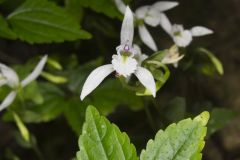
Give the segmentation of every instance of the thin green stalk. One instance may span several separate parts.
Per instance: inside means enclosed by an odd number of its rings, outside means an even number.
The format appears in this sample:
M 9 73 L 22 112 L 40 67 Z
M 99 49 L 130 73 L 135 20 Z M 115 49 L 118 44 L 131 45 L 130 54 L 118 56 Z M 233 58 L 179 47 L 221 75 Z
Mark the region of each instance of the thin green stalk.
M 154 131 L 158 130 L 157 129 L 157 127 L 155 123 L 152 115 L 149 109 L 149 105 L 146 105 L 146 100 L 144 106 L 145 114 L 146 112 L 148 122 L 153 130 Z
M 39 160 L 44 160 L 43 154 L 41 152 L 37 144 L 32 142 L 31 140 L 31 144 L 32 148 L 36 154 Z
M 40 150 L 37 144 L 33 142 L 31 138 L 30 137 L 30 141 L 29 141 L 32 148 L 39 160 L 44 160 L 43 155 Z M 26 108 L 24 98 L 22 94 L 20 93 L 19 92 L 18 96 L 20 100 L 21 106 L 25 111 Z M 30 131 L 29 134 L 31 135 Z
M 161 111 L 160 108 L 159 108 L 157 103 L 155 99 L 153 98 L 151 98 L 152 102 L 153 105 L 160 115 Z

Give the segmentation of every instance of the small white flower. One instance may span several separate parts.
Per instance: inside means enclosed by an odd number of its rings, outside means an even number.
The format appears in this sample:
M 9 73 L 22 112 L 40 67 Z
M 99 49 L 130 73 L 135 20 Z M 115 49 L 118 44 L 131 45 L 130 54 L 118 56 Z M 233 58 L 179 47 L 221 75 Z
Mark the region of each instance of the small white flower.
M 184 30 L 183 26 L 181 25 L 174 24 L 172 27 L 171 34 L 172 37 L 174 42 L 175 42 L 175 44 L 181 47 L 185 47 L 189 45 L 191 43 L 192 39 L 192 35 L 190 31 L 188 30 Z
M 10 105 L 14 100 L 17 94 L 17 91 L 19 87 L 24 87 L 36 79 L 40 74 L 47 60 L 47 55 L 43 57 L 35 68 L 32 72 L 33 73 L 29 74 L 25 79 L 23 79 L 20 83 L 19 78 L 15 71 L 9 67 L 5 65 L 0 63 L 0 87 L 4 85 L 8 85 L 12 90 L 3 101 L 1 105 L 0 106 L 0 111 L 1 111 Z
M 207 28 L 200 26 L 194 27 L 190 30 L 188 30 L 184 29 L 182 25 L 175 24 L 172 26 L 171 35 L 176 45 L 178 45 L 180 47 L 184 47 L 188 46 L 191 42 L 193 38 L 193 37 L 197 37 L 206 35 L 214 33 L 213 32 L 213 31 Z
M 151 26 L 155 27 L 162 23 L 161 16 L 161 15 L 165 13 L 162 13 L 177 6 L 178 4 L 178 2 L 168 1 L 160 1 L 153 4 L 154 5 L 149 5 L 143 6 L 137 9 L 136 12 L 136 17 L 137 19 L 141 19 L 147 24 Z
M 122 25 L 121 32 L 121 42 L 120 46 L 117 47 L 117 54 L 112 56 L 112 63 L 110 64 L 104 65 L 97 68 L 91 72 L 84 84 L 82 90 L 80 97 L 81 101 L 96 88 L 108 75 L 115 71 L 116 71 L 119 76 L 123 76 L 127 79 L 133 74 L 137 77 L 140 82 L 149 90 L 150 90 L 153 96 L 155 97 L 156 93 L 156 87 L 154 79 L 150 71 L 140 66 L 140 62 L 134 57 L 141 53 L 140 52 L 137 48 L 132 46 L 133 36 L 134 32 L 133 15 L 129 7 L 128 8 L 127 6 L 126 11 Z
M 184 57 L 184 55 L 180 55 L 179 50 L 178 52 L 178 47 L 175 45 L 173 46 L 169 49 L 167 54 L 163 58 L 161 62 L 165 64 L 172 64 L 176 67 L 178 66 L 178 62 Z
M 19 81 L 18 75 L 17 75 L 15 71 L 5 65 L 0 63 L 1 81 L 2 80 L 3 85 L 5 84 L 12 88 L 18 87 Z
M 180 47 L 185 47 L 189 45 L 193 39 L 193 37 L 196 37 L 208 35 L 213 33 L 213 31 L 205 27 L 199 26 L 194 27 L 189 30 L 185 29 L 184 29 L 183 25 L 175 24 L 171 25 L 171 24 L 168 18 L 163 16 L 162 18 L 163 22 L 163 26 L 162 26 L 165 31 L 171 36 L 175 44 Z
M 140 7 L 136 10 L 135 15 L 135 16 L 138 21 L 142 21 L 143 23 L 138 26 L 139 35 L 144 44 L 145 44 L 151 49 L 154 51 L 157 51 L 157 47 L 151 35 L 144 24 L 145 23 L 153 27 L 155 27 L 159 25 L 163 27 L 164 28 L 168 28 L 169 26 L 170 25 L 165 23 L 168 21 L 164 20 L 167 18 L 165 14 L 163 12 L 173 8 L 177 6 L 178 4 L 178 2 L 170 1 L 160 1 L 158 2 L 157 2 L 152 5 L 148 5 Z M 116 5 L 119 11 L 124 14 L 125 10 L 126 10 L 126 6 L 123 2 L 122 0 L 115 0 Z

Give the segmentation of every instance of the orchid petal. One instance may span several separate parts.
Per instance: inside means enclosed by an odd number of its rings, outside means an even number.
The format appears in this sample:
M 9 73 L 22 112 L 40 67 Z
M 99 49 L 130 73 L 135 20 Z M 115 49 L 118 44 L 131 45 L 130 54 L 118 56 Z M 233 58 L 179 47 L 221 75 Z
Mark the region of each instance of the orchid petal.
M 159 1 L 161 2 L 157 2 L 152 5 L 152 7 L 156 9 L 161 12 L 162 12 L 166 11 L 175 7 L 179 4 L 178 2 L 168 1 Z
M 137 18 L 140 19 L 144 19 L 147 15 L 148 12 L 150 8 L 150 6 L 141 6 L 143 7 L 139 7 L 135 12 Z
M 13 91 L 9 93 L 6 98 L 5 98 L 0 106 L 0 111 L 1 111 L 10 105 L 11 105 L 14 100 L 16 96 L 16 92 L 14 91 Z
M 138 66 L 141 66 L 142 62 L 148 58 L 148 55 L 144 54 L 137 54 L 137 56 L 136 54 L 134 58 L 137 60 L 138 63 Z
M 122 0 L 115 0 L 115 3 L 119 11 L 123 14 L 124 14 L 127 6 L 126 6 Z
M 148 89 L 152 94 L 154 98 L 156 95 L 156 86 L 153 76 L 150 71 L 142 67 L 138 67 L 136 72 L 135 73 L 135 74 L 138 79 L 146 89 Z
M 172 58 L 170 57 L 164 57 L 161 62 L 165 64 L 174 64 L 181 60 L 184 56 L 185 55 L 178 56 L 180 55 L 176 55 L 176 56 Z
M 1 71 L 3 76 L 5 77 L 7 81 L 7 85 L 8 85 L 13 88 L 19 85 L 19 80 L 18 76 L 14 70 L 9 67 L 5 65 L 0 63 L 0 71 Z
M 82 90 L 80 97 L 81 101 L 82 100 L 96 88 L 106 77 L 114 71 L 112 64 L 106 64 L 108 65 L 104 65 L 97 68 L 91 72 L 84 84 Z
M 180 47 L 185 47 L 189 45 L 191 43 L 192 39 L 192 35 L 190 31 L 186 30 L 182 32 L 181 31 L 181 35 L 174 36 L 174 38 L 173 38 L 176 45 Z
M 161 13 L 159 19 L 160 17 L 160 22 L 159 23 L 161 27 L 162 27 L 164 31 L 168 33 L 170 35 L 171 35 L 172 27 L 171 23 L 167 16 L 163 13 Z
M 139 34 L 141 39 L 144 43 L 145 44 L 154 51 L 157 51 L 157 47 L 152 37 L 147 29 L 145 25 L 141 25 L 137 28 L 139 29 Z
M 44 67 L 47 60 L 47 55 L 45 55 L 40 61 L 32 72 L 33 73 L 29 74 L 24 80 L 23 79 L 21 83 L 22 87 L 24 87 L 36 79 L 41 73 Z
M 158 10 L 152 8 L 152 9 L 149 10 L 146 17 L 144 19 L 145 23 L 153 27 L 156 27 L 158 24 L 159 26 L 160 20 L 159 18 L 161 14 Z
M 136 44 L 133 45 L 134 50 L 136 50 L 136 55 L 135 53 L 134 57 L 138 63 L 138 66 L 141 66 L 142 62 L 148 58 L 148 55 L 142 53 L 141 48 Z
M 7 84 L 7 80 L 6 79 L 2 79 L 1 81 L 0 79 L 0 87 L 6 84 Z
M 199 37 L 197 36 L 202 36 L 210 34 L 214 33 L 213 32 L 213 31 L 205 27 L 199 26 L 195 26 L 197 27 L 193 27 L 191 30 L 192 36 Z
M 125 14 L 122 25 L 121 32 L 121 44 L 128 44 L 130 46 L 132 45 L 134 33 L 134 20 L 133 15 L 131 9 L 127 6 L 125 13 Z
M 136 54 L 142 54 L 141 47 L 140 49 L 139 45 L 135 44 L 133 46 L 134 51 L 135 49 Z
M 172 31 L 170 32 L 175 33 L 183 32 L 184 30 L 184 29 L 183 25 L 179 24 L 175 24 L 173 25 L 172 26 Z

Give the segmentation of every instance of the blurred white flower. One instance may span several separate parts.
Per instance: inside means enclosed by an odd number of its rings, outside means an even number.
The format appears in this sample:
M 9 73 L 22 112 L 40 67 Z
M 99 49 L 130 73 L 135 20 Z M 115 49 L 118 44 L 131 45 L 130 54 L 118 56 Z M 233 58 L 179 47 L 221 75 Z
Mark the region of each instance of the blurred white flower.
M 10 105 L 14 100 L 17 94 L 17 90 L 24 87 L 33 81 L 39 76 L 42 71 L 47 60 L 47 55 L 45 55 L 40 61 L 32 72 L 24 79 L 20 82 L 19 78 L 15 71 L 9 67 L 1 63 L 0 64 L 0 87 L 4 85 L 8 85 L 12 90 L 3 101 L 1 105 L 0 106 L 0 111 L 1 111 Z
M 140 7 L 136 10 L 135 15 L 136 19 L 141 22 L 138 26 L 139 35 L 144 44 L 145 44 L 154 51 L 157 51 L 157 47 L 151 35 L 144 24 L 145 23 L 153 27 L 155 27 L 159 25 L 163 27 L 164 28 L 168 28 L 169 26 L 170 25 L 165 23 L 168 21 L 164 20 L 168 18 L 166 16 L 163 12 L 173 8 L 177 6 L 178 4 L 178 2 L 170 1 L 161 1 L 157 2 L 152 5 L 148 5 Z M 115 3 L 119 11 L 124 14 L 126 7 L 122 0 L 115 0 Z
M 191 30 L 184 29 L 183 25 L 175 24 L 171 25 L 171 23 L 167 17 L 165 17 L 163 21 L 164 26 L 163 28 L 172 38 L 175 44 L 180 47 L 185 47 L 189 45 L 193 39 L 193 37 L 196 37 L 208 35 L 213 33 L 213 31 L 205 27 L 201 26 L 196 26 L 190 29 Z
M 176 45 L 173 45 L 168 51 L 167 53 L 163 58 L 161 62 L 165 64 L 173 64 L 175 68 L 176 67 L 178 66 L 178 62 L 184 57 L 184 55 L 180 55 L 178 48 Z
M 115 71 L 120 76 L 122 76 L 127 79 L 128 78 L 133 74 L 137 77 L 140 82 L 149 90 L 150 90 L 153 96 L 155 97 L 156 93 L 156 87 L 154 79 L 151 73 L 151 72 L 144 68 L 139 65 L 139 61 L 134 57 L 140 53 L 133 45 L 132 46 L 134 31 L 134 21 L 132 12 L 129 7 L 127 7 L 122 25 L 121 32 L 121 40 L 120 38 L 121 44 L 115 49 L 117 50 L 117 54 L 112 56 L 112 63 L 110 64 L 104 65 L 99 67 L 92 71 L 86 80 L 83 86 L 80 98 L 82 100 L 96 88 L 108 75 Z

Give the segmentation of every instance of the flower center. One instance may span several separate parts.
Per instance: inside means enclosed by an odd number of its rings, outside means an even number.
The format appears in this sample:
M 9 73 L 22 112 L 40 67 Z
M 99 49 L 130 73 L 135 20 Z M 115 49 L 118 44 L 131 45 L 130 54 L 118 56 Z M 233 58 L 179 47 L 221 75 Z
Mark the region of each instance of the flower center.
M 135 23 L 136 23 L 137 26 L 144 25 L 144 18 L 138 18 Z
M 113 67 L 119 76 L 120 75 L 126 77 L 130 76 L 131 74 L 135 72 L 137 68 L 137 64 L 138 64 L 136 60 L 133 58 L 126 55 L 113 55 L 112 63 Z
M 121 46 L 117 47 L 117 53 L 122 56 L 127 57 L 133 57 L 135 53 L 135 49 L 128 45 L 129 44 L 125 44 L 123 45 L 119 45 Z
M 179 31 L 175 32 L 174 31 L 174 36 L 178 36 L 181 37 L 181 32 Z

